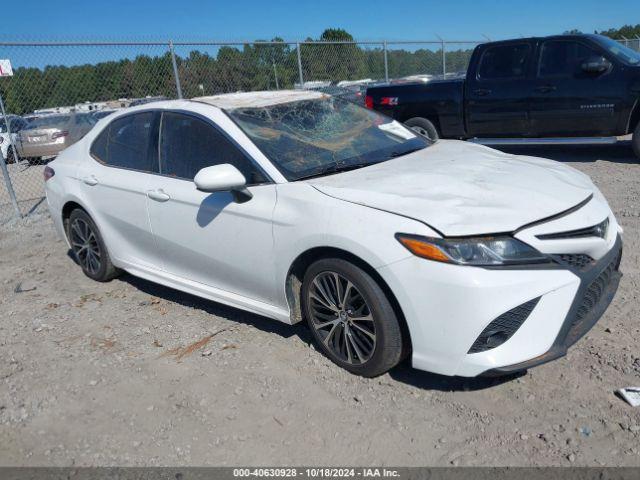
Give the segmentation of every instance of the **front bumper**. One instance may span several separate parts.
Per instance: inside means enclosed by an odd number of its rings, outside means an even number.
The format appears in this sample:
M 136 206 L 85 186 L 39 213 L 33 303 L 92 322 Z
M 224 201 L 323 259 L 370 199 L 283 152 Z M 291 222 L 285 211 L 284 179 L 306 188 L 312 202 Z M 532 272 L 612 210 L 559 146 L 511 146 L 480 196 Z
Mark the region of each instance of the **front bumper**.
M 487 376 L 497 376 L 519 371 L 546 363 L 566 355 L 568 349 L 587 333 L 603 315 L 613 299 L 617 291 L 622 274 L 619 269 L 622 256 L 622 239 L 617 236 L 615 245 L 607 254 L 594 265 L 586 270 L 575 269 L 574 273 L 580 278 L 580 286 L 555 340 L 550 349 L 542 355 L 520 363 L 492 369 L 482 373 Z
M 513 269 L 489 269 L 459 266 L 427 261 L 413 256 L 383 267 L 378 270 L 395 294 L 402 309 L 410 331 L 412 343 L 412 364 L 416 368 L 446 375 L 473 376 L 484 374 L 503 374 L 528 368 L 564 355 L 569 347 L 588 331 L 603 314 L 615 294 L 620 278 L 618 268 L 623 243 L 618 235 L 612 233 L 607 253 L 585 270 L 562 265 Z M 496 347 L 477 353 L 469 353 L 470 347 L 486 327 L 499 316 L 538 297 L 539 301 L 524 322 L 507 341 Z M 585 312 L 584 303 L 589 288 L 607 268 L 611 269 L 609 277 L 598 297 L 598 301 Z

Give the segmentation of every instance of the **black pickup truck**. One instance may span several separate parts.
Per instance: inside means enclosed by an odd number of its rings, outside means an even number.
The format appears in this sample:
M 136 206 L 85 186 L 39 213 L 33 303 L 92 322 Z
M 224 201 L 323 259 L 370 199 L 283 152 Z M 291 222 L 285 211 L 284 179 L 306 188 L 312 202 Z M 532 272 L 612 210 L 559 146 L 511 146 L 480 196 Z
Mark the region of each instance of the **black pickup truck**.
M 587 34 L 518 39 L 481 44 L 475 48 L 465 77 L 416 83 L 392 84 L 367 88 L 365 100 L 367 106 L 386 114 L 431 138 L 446 138 L 469 139 L 487 144 L 589 143 L 615 143 L 616 137 L 633 133 L 632 142 L 636 155 L 640 156 L 640 54 L 607 37 Z

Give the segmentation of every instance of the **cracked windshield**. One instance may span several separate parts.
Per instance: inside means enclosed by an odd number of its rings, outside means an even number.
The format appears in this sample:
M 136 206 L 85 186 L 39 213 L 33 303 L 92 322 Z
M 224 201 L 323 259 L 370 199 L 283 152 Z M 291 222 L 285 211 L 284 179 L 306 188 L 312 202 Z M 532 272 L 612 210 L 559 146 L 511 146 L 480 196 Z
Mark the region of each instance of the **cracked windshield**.
M 259 107 L 230 109 L 228 113 L 261 150 L 280 170 L 287 179 L 291 181 L 350 170 L 389 160 L 426 147 L 428 141 L 416 135 L 396 121 L 350 102 L 329 96 Z

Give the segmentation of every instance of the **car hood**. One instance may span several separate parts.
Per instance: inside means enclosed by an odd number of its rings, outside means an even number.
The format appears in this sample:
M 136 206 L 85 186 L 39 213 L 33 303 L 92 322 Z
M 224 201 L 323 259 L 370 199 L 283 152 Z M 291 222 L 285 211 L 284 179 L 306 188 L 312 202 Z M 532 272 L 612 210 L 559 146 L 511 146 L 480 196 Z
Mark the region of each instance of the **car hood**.
M 352 171 L 306 180 L 314 187 L 325 194 L 336 198 L 412 218 L 427 224 L 447 236 L 471 235 L 510 232 L 530 223 L 549 217 L 574 207 L 594 193 L 596 189 L 587 175 L 558 162 L 539 158 L 511 155 L 483 146 L 465 142 L 442 140 L 429 147 L 399 158 Z

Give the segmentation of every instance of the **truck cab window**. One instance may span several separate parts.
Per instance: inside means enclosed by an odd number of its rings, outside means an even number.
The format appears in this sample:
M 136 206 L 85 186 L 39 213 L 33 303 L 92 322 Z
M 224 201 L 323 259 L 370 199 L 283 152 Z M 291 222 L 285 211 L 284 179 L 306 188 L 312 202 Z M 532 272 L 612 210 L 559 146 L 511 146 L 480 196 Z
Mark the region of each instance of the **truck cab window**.
M 529 56 L 530 48 L 529 44 L 525 43 L 500 45 L 487 48 L 482 55 L 478 71 L 478 77 L 485 80 L 518 78 L 525 76 L 527 61 Z
M 579 42 L 563 40 L 548 41 L 543 44 L 541 51 L 538 72 L 538 77 L 569 77 L 581 73 L 581 66 L 584 61 L 592 56 L 601 56 L 601 53 Z

